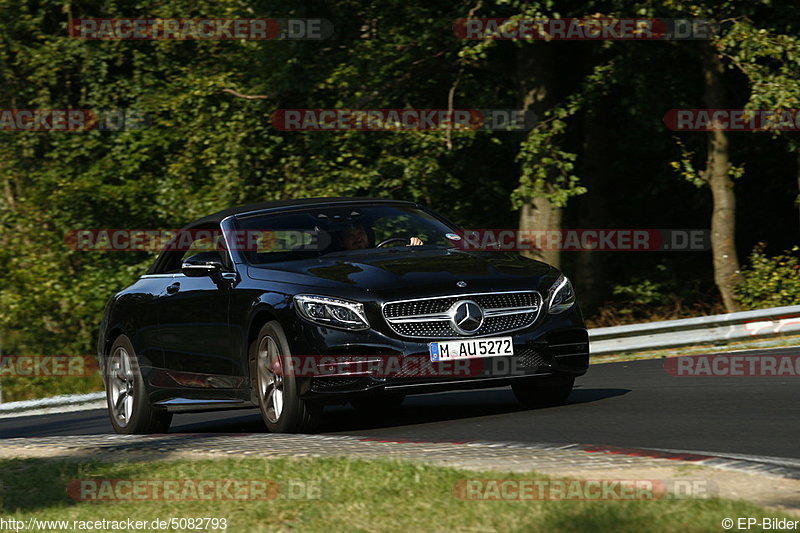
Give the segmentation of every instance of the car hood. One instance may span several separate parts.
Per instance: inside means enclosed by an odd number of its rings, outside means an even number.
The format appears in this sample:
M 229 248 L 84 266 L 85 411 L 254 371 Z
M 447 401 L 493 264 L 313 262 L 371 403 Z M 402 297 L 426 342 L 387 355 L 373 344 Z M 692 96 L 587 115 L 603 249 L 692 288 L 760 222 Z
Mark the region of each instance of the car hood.
M 517 254 L 504 252 L 468 252 L 452 249 L 423 249 L 411 250 L 406 248 L 395 250 L 371 250 L 332 255 L 313 260 L 296 261 L 249 267 L 248 272 L 251 278 L 268 281 L 301 285 L 323 290 L 328 289 L 346 292 L 367 291 L 383 297 L 435 295 L 448 291 L 465 292 L 536 289 L 552 283 L 558 275 L 557 271 L 545 263 L 524 258 Z

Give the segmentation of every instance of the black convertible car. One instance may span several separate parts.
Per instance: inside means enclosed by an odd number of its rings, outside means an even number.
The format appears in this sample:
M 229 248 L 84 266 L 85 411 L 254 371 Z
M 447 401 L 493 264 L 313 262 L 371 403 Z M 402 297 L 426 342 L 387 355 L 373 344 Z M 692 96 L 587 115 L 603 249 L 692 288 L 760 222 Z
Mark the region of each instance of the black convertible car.
M 311 432 L 327 404 L 350 402 L 355 408 L 377 412 L 397 406 L 407 394 L 510 385 L 518 399 L 527 406 L 545 406 L 565 402 L 576 378 L 588 370 L 588 335 L 569 280 L 552 266 L 508 252 L 465 250 L 460 229 L 443 217 L 415 203 L 379 199 L 321 198 L 258 204 L 221 211 L 190 224 L 167 244 L 149 271 L 107 303 L 97 344 L 112 424 L 117 433 L 166 433 L 174 413 L 259 406 L 270 432 Z

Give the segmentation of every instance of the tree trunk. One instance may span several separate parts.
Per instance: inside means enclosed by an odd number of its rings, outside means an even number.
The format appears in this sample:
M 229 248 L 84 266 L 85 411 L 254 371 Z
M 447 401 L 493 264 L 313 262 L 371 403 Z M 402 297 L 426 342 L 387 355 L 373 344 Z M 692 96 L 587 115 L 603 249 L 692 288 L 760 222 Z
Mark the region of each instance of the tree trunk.
M 562 218 L 562 209 L 556 206 L 546 198 L 540 197 L 535 197 L 529 199 L 522 207 L 520 213 L 519 225 L 521 230 L 525 231 L 530 230 L 538 231 L 560 229 Z M 524 256 L 546 262 L 560 269 L 560 250 L 534 250 L 522 252 Z
M 532 109 L 540 119 L 544 116 L 544 112 L 555 104 L 556 100 L 555 92 L 558 79 L 556 70 L 557 62 L 556 47 L 551 43 L 536 43 L 518 48 L 517 53 L 516 81 L 520 98 L 521 110 L 526 111 Z M 522 231 L 548 231 L 561 229 L 562 209 L 556 206 L 545 196 L 526 198 L 520 211 L 518 228 Z M 523 256 L 546 262 L 558 268 L 560 264 L 560 250 L 525 250 Z
M 612 138 L 608 133 L 608 125 L 614 123 L 615 117 L 611 112 L 615 107 L 614 97 L 607 95 L 601 97 L 583 115 L 583 125 L 581 155 L 579 163 L 581 184 L 587 188 L 587 193 L 574 199 L 574 209 L 570 212 L 568 223 L 580 229 L 594 229 L 608 227 L 607 199 L 609 192 L 608 184 L 614 183 L 611 155 L 614 151 L 611 145 Z M 605 275 L 607 253 L 589 250 L 574 253 L 575 260 L 572 281 L 579 296 L 584 315 L 591 315 L 598 309 L 610 292 L 610 288 Z M 585 72 L 591 72 L 597 62 L 601 60 L 600 54 L 593 49 L 588 49 L 582 59 Z
M 595 229 L 608 227 L 608 218 L 606 210 L 606 201 L 609 163 L 607 155 L 611 152 L 607 144 L 609 138 L 602 129 L 611 122 L 604 110 L 608 108 L 601 104 L 596 111 L 585 114 L 581 169 L 581 182 L 589 192 L 575 199 L 575 227 L 583 229 Z M 581 298 L 581 306 L 585 313 L 591 313 L 597 309 L 608 292 L 608 285 L 605 278 L 605 253 L 591 250 L 575 252 L 574 278 L 573 283 Z
M 728 137 L 724 131 L 715 130 L 708 133 L 708 158 L 704 173 L 712 193 L 713 207 L 711 222 L 711 241 L 715 282 L 721 295 L 727 312 L 734 312 L 741 309 L 732 288 L 740 281 L 741 276 L 735 242 L 735 202 L 734 185 L 729 173 L 731 168 Z M 704 44 L 701 56 L 705 88 L 704 97 L 706 106 L 711 109 L 722 109 L 726 107 L 726 97 L 723 79 L 724 67 L 719 57 L 710 45 Z

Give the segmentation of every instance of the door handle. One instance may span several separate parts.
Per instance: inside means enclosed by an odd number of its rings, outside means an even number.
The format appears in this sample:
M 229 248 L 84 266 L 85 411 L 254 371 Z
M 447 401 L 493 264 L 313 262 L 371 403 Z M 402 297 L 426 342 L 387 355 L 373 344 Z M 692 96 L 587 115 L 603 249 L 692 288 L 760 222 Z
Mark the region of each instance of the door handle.
M 179 291 L 180 287 L 180 282 L 176 282 L 172 284 L 168 286 L 167 286 L 166 290 L 167 294 L 174 294 Z

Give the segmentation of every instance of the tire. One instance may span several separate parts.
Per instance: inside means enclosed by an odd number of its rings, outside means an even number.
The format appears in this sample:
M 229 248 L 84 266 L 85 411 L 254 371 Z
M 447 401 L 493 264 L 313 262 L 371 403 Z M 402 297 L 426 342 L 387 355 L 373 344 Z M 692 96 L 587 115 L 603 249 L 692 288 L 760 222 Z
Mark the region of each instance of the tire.
M 405 399 L 405 395 L 401 394 L 386 395 L 366 397 L 349 400 L 352 407 L 357 410 L 366 414 L 379 414 L 388 411 L 394 410 L 399 408 Z
M 114 431 L 119 434 L 144 434 L 167 433 L 172 419 L 172 414 L 153 407 L 149 400 L 136 355 L 128 336 L 122 335 L 117 338 L 112 346 L 106 365 L 104 378 L 109 416 Z
M 303 400 L 299 397 L 299 382 L 296 376 L 283 372 L 287 365 L 287 358 L 291 356 L 288 342 L 281 326 L 277 321 L 270 321 L 263 326 L 250 346 L 249 354 L 251 386 L 257 398 L 263 419 L 269 431 L 275 433 L 310 433 L 316 429 L 321 419 L 322 406 Z
M 527 379 L 512 383 L 512 390 L 518 401 L 526 407 L 532 408 L 550 407 L 565 404 L 573 388 L 575 379 L 574 377 L 552 377 L 550 378 L 540 378 L 528 380 Z

